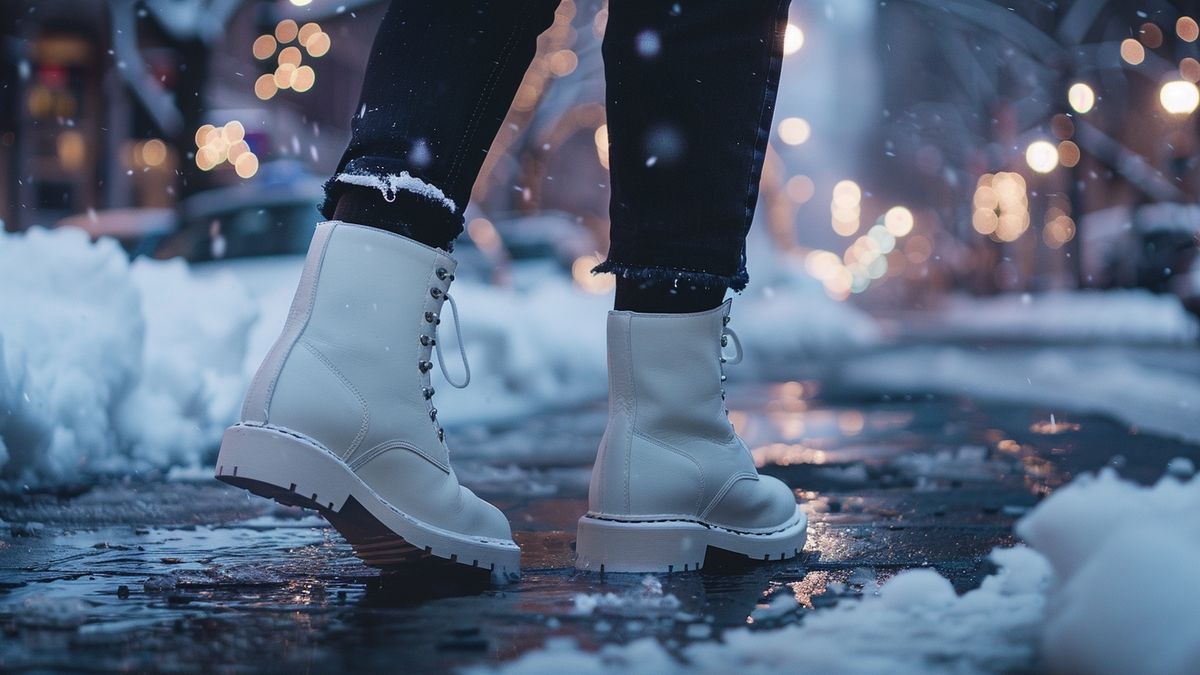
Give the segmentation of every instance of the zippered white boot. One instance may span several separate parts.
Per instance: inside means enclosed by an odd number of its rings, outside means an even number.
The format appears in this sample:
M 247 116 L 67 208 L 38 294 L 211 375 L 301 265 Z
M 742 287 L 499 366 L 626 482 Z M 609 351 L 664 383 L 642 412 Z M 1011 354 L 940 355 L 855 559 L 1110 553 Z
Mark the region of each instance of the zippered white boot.
M 283 503 L 316 509 L 350 542 L 358 556 L 369 565 L 383 567 L 431 556 L 489 570 L 498 581 L 519 575 L 519 551 L 503 513 L 458 484 L 431 399 L 430 373 L 441 312 L 457 262 L 444 252 L 381 230 L 336 221 L 318 224 L 285 328 L 253 380 L 237 424 L 225 431 L 217 463 L 216 478 Z
M 727 326 L 731 300 L 711 311 L 691 314 L 644 314 L 626 311 L 610 311 L 608 322 L 609 419 L 592 474 L 588 512 L 578 523 L 576 568 L 601 572 L 670 572 L 702 569 L 708 547 L 727 550 L 757 560 L 779 560 L 797 556 L 806 542 L 807 519 L 789 488 L 779 480 L 758 474 L 748 449 L 732 428 L 724 402 L 723 348 L 732 337 L 740 361 L 741 349 L 736 336 Z

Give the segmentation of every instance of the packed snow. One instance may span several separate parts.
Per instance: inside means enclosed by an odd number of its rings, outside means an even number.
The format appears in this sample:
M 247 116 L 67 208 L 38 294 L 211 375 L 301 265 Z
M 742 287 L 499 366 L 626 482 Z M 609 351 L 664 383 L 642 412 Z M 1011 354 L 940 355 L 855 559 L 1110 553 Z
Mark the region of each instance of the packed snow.
M 1040 405 L 1060 410 L 1107 415 L 1143 430 L 1196 442 L 1200 440 L 1200 384 L 1195 375 L 1180 369 L 1176 362 L 1133 359 L 1128 351 L 1113 347 L 1044 348 L 1032 351 L 997 349 L 984 350 L 949 346 L 916 346 L 896 348 L 862 356 L 844 364 L 835 386 L 844 390 L 903 395 L 934 393 Z
M 931 569 L 904 570 L 860 600 L 844 600 L 832 608 L 809 611 L 800 624 L 772 630 L 734 629 L 715 641 L 701 641 L 671 652 L 651 637 L 589 653 L 568 640 L 558 640 L 497 669 L 506 674 L 557 672 L 592 673 L 745 673 L 815 672 L 842 674 L 892 673 L 896 674 L 1037 672 L 1115 674 L 1136 672 L 1154 675 L 1183 674 L 1200 662 L 1200 623 L 1195 621 L 1195 608 L 1200 605 L 1200 586 L 1194 582 L 1200 554 L 1200 478 L 1168 475 L 1151 488 L 1129 483 L 1108 468 L 1098 476 L 1086 475 L 1054 493 L 1019 523 L 1017 530 L 1029 545 L 995 550 L 990 557 L 1000 569 L 974 590 L 957 596 L 950 582 Z
M 130 261 L 111 239 L 92 244 L 81 230 L 32 230 L 25 235 L 4 235 L 0 242 L 0 389 L 0 479 L 9 486 L 42 481 L 80 481 L 96 473 L 136 470 L 193 461 L 211 447 L 235 411 L 245 383 L 241 359 L 257 310 L 241 286 L 228 276 L 197 283 L 182 262 Z
M 1200 336 L 1200 324 L 1195 316 L 1187 312 L 1177 296 L 1152 293 L 1141 289 L 1119 289 L 1102 291 L 1052 291 L 1036 295 L 1014 294 L 985 298 L 954 296 L 937 315 L 937 319 L 922 324 L 921 330 L 942 339 L 953 338 L 996 340 L 1072 342 L 1123 342 L 1191 344 Z
M 247 383 L 282 327 L 303 263 L 299 257 L 240 260 L 190 267 L 182 261 L 129 260 L 114 240 L 89 241 L 80 229 L 34 230 L 21 234 L 0 233 L 0 404 L 0 488 L 89 480 L 95 476 L 177 466 L 197 466 L 209 460 L 225 427 L 234 420 Z M 550 408 L 574 405 L 603 396 L 606 386 L 605 319 L 612 296 L 587 293 L 575 287 L 566 275 L 546 275 L 514 290 L 462 279 L 452 290 L 461 310 L 466 349 L 473 371 L 472 385 L 464 391 L 437 385 L 442 420 L 450 427 L 515 419 Z M 751 361 L 777 360 L 869 344 L 876 339 L 873 323 L 856 310 L 830 301 L 814 282 L 767 269 L 759 289 L 735 301 L 734 317 Z M 457 351 L 447 330 L 447 354 Z

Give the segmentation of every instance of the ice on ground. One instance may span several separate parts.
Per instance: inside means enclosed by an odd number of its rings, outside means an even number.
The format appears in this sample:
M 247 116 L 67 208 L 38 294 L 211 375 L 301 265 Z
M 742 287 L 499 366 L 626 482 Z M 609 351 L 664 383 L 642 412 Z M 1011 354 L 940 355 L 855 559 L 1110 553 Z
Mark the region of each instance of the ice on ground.
M 919 346 L 865 355 L 845 364 L 837 385 L 850 389 L 901 395 L 932 393 L 970 396 L 974 398 L 1026 403 L 1082 413 L 1105 414 L 1146 431 L 1200 442 L 1200 387 L 1195 376 L 1167 367 L 1153 367 L 1139 362 L 1116 348 L 1044 349 L 1032 352 L 1004 350 L 982 351 L 964 348 Z
M 951 337 L 976 339 L 1068 341 L 1084 342 L 1105 341 L 1174 343 L 1193 343 L 1200 334 L 1200 321 L 1185 310 L 1179 298 L 1138 289 L 1123 290 L 1053 291 L 1040 294 L 1012 294 L 988 298 L 954 297 L 942 314 L 927 327 L 941 338 Z
M 726 632 L 720 641 L 702 642 L 671 652 L 651 638 L 593 653 L 565 643 L 556 643 L 496 669 L 505 673 L 574 672 L 627 673 L 739 672 L 746 675 L 791 672 L 912 674 L 1034 672 L 1118 674 L 1132 672 L 1167 675 L 1188 672 L 1200 659 L 1200 623 L 1195 621 L 1195 608 L 1200 605 L 1200 586 L 1194 582 L 1200 554 L 1200 477 L 1184 481 L 1169 475 L 1151 488 L 1121 480 L 1111 469 L 1096 476 L 1084 476 L 1053 494 L 1018 524 L 1018 532 L 1030 545 L 992 551 L 991 558 L 1000 568 L 976 589 L 957 596 L 950 582 L 929 568 L 901 572 L 860 601 L 844 600 L 834 607 L 807 612 L 801 624 L 770 630 L 738 629 Z

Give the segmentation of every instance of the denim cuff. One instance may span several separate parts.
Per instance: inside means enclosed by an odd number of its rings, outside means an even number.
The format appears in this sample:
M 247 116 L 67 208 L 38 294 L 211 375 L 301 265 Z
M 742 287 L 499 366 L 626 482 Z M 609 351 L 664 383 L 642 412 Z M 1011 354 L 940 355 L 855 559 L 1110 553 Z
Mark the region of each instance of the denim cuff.
M 350 161 L 324 184 L 325 200 L 320 210 L 325 219 L 333 219 L 338 200 L 347 189 L 377 189 L 386 201 L 394 207 L 396 211 L 404 214 L 407 221 L 421 223 L 427 227 L 444 228 L 452 239 L 462 232 L 464 219 L 458 204 L 437 186 L 409 173 L 401 162 L 388 158 L 359 157 Z
M 727 288 L 739 292 L 745 289 L 748 283 L 748 274 L 744 267 L 732 275 L 724 275 L 705 271 L 641 265 L 632 265 L 613 260 L 611 257 L 591 270 L 593 274 L 610 273 L 629 279 L 642 280 L 656 285 L 661 284 L 675 285 L 679 283 L 683 283 L 703 288 Z

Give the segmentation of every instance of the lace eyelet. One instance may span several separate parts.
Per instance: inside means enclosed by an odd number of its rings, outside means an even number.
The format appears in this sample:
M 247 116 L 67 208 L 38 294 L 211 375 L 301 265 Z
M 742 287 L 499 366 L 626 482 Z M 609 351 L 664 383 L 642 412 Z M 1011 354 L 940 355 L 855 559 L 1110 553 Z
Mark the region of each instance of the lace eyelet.
M 425 311 L 424 318 L 427 323 L 436 323 L 440 320 L 436 313 L 429 311 Z
M 728 346 L 728 337 L 726 336 L 722 336 L 721 339 L 720 343 L 722 347 Z
M 429 414 L 431 421 L 436 421 L 437 417 L 437 410 L 436 408 L 432 408 Z
M 430 294 L 433 298 L 438 299 L 442 298 L 443 292 L 441 289 L 435 287 L 430 289 Z
M 438 431 L 438 435 L 439 441 L 444 441 L 445 435 L 445 433 L 443 429 L 439 428 Z
M 421 335 L 419 339 L 421 346 L 431 346 L 436 345 L 436 341 L 428 335 Z
M 425 373 L 431 371 L 433 364 L 429 361 L 423 361 L 419 361 L 418 368 L 421 373 Z

